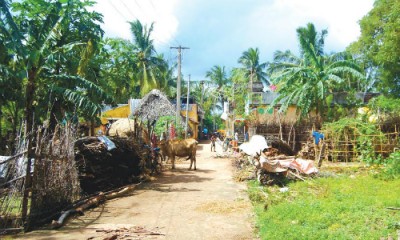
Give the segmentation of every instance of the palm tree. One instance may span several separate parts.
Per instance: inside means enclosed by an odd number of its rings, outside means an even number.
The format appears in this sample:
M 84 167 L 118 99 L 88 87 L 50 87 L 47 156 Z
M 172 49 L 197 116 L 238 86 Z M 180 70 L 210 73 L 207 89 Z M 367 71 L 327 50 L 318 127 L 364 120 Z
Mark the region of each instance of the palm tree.
M 211 68 L 211 70 L 206 72 L 206 77 L 209 77 L 211 81 L 216 87 L 216 88 L 210 91 L 210 94 L 213 95 L 214 99 L 214 111 L 216 111 L 216 109 L 222 109 L 223 103 L 225 99 L 229 96 L 224 94 L 226 88 L 231 82 L 229 78 L 227 78 L 225 68 L 224 66 L 220 66 L 216 65 Z
M 160 88 L 160 79 L 157 80 L 157 77 L 159 77 L 165 65 L 165 60 L 156 55 L 156 53 L 151 35 L 153 28 L 154 24 L 152 23 L 147 29 L 147 26 L 142 24 L 139 20 L 137 20 L 130 23 L 134 42 L 137 48 L 136 53 L 137 57 L 136 68 L 134 69 L 136 72 L 136 77 L 139 81 L 140 87 L 140 93 L 142 97 L 151 90 L 155 88 Z
M 244 51 L 238 61 L 242 66 L 242 70 L 245 71 L 245 76 L 250 84 L 249 88 L 251 93 L 253 86 L 254 81 L 255 82 L 260 81 L 265 83 L 268 84 L 267 76 L 264 71 L 265 67 L 266 69 L 267 63 L 263 62 L 264 63 L 260 63 L 259 56 L 259 52 L 258 48 L 250 48 L 246 51 Z
M 210 78 L 211 81 L 216 85 L 218 90 L 225 86 L 226 85 L 230 82 L 226 75 L 225 67 L 223 65 L 222 67 L 217 65 L 216 65 L 212 67 L 211 70 L 206 72 L 206 77 Z
M 306 27 L 301 27 L 297 29 L 297 34 L 300 46 L 300 58 L 289 51 L 277 51 L 274 55 L 273 63 L 269 64 L 268 71 L 271 75 L 271 81 L 277 85 L 277 91 L 280 95 L 274 101 L 272 105 L 282 102 L 281 110 L 285 112 L 289 105 L 296 102 L 298 111 L 300 111 L 302 117 L 308 114 L 311 110 L 315 110 L 318 116 L 323 116 L 327 104 L 325 100 L 328 95 L 332 94 L 332 90 L 345 81 L 350 77 L 360 79 L 364 78 L 362 69 L 350 58 L 343 58 L 343 53 L 328 55 L 324 54 L 324 41 L 327 34 L 326 30 L 321 31 L 321 33 L 317 33 L 313 24 L 309 23 Z

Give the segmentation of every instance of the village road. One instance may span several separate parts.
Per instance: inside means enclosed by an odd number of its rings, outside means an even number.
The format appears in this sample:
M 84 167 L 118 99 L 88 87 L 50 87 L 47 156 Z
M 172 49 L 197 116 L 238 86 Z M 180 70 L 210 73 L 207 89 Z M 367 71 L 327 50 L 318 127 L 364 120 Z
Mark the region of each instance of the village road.
M 233 169 L 231 158 L 217 158 L 215 152 L 211 153 L 209 142 L 203 142 L 198 145 L 197 158 L 197 171 L 188 171 L 190 161 L 181 160 L 177 162 L 177 170 L 171 171 L 169 164 L 166 171 L 154 181 L 142 184 L 125 197 L 107 201 L 104 205 L 88 211 L 83 216 L 72 219 L 63 227 L 58 230 L 41 230 L 22 235 L 20 239 L 46 239 L 50 240 L 69 239 L 172 239 L 176 240 L 209 239 L 256 239 L 254 232 L 252 210 L 246 192 L 246 186 L 242 183 L 235 182 L 232 177 Z

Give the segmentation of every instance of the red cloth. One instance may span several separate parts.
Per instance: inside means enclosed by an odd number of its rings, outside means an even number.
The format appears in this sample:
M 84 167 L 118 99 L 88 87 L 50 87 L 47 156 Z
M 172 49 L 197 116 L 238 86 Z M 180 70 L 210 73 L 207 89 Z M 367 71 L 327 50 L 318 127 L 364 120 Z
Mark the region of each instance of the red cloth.
M 176 133 L 175 128 L 173 124 L 171 124 L 170 129 L 170 139 L 175 139 L 175 137 Z

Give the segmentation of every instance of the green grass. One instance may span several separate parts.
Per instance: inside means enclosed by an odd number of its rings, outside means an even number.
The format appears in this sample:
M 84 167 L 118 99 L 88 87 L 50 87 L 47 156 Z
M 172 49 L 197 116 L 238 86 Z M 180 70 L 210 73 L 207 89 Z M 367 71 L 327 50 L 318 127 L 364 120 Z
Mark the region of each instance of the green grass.
M 400 207 L 400 180 L 386 181 L 366 175 L 346 176 L 331 178 L 321 178 L 300 182 L 289 183 L 289 192 L 281 193 L 278 187 L 262 187 L 256 182 L 249 182 L 249 196 L 253 203 L 257 218 L 257 225 L 261 239 L 379 239 L 390 235 L 397 240 L 397 230 L 400 234 L 400 211 L 385 209 L 389 207 Z

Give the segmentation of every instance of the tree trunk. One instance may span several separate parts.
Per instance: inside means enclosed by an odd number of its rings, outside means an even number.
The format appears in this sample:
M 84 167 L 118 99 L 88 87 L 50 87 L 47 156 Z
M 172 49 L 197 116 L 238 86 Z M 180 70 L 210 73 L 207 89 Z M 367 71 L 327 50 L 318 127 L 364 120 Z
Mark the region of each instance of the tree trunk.
M 10 151 L 11 153 L 15 153 L 16 147 L 15 138 L 16 140 L 17 133 L 17 129 L 19 124 L 18 111 L 20 106 L 16 101 L 15 108 L 11 110 L 12 107 L 10 105 L 10 109 L 12 113 L 12 130 L 10 142 Z
M 2 140 L 2 125 L 1 122 L 2 124 L 2 119 L 3 115 L 2 108 L 3 104 L 0 104 L 0 140 Z
M 59 100 L 55 99 L 53 104 L 52 105 L 50 112 L 49 126 L 49 130 L 52 132 L 54 132 L 55 129 L 57 124 L 57 116 L 56 114 L 61 112 L 61 102 Z
M 32 147 L 32 143 L 34 128 L 33 130 L 34 125 L 33 123 L 34 107 L 33 103 L 36 89 L 35 82 L 37 74 L 37 67 L 33 67 L 28 70 L 28 82 L 26 86 L 26 91 L 25 114 L 25 137 L 27 141 L 27 156 L 26 177 L 24 187 L 23 197 L 22 204 L 22 220 L 27 228 L 26 220 L 28 205 L 28 198 L 31 186 L 31 160 L 34 156 L 34 150 Z
M 50 112 L 49 127 L 50 131 L 53 132 L 54 132 L 55 129 L 57 124 L 57 116 L 56 114 L 61 112 L 61 101 L 56 98 L 58 97 L 54 98 L 54 102 L 51 106 Z M 56 74 L 59 75 L 60 73 L 60 68 L 61 68 L 58 63 L 56 67 Z M 49 102 L 53 100 L 49 98 Z M 51 102 L 50 103 L 51 105 Z

